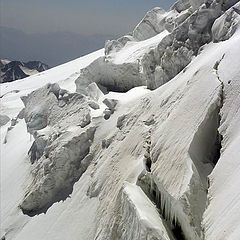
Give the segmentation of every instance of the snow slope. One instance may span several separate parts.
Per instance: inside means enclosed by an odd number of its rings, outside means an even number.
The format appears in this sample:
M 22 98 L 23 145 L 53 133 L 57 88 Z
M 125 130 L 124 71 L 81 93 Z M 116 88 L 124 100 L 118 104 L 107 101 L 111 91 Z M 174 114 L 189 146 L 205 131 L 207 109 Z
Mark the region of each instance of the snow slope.
M 22 216 L 18 207 L 19 204 L 24 195 L 23 187 L 27 185 L 31 178 L 30 172 L 31 168 L 27 154 L 33 140 L 27 132 L 26 126 L 23 120 L 19 120 L 19 122 L 13 130 L 8 133 L 7 129 L 10 124 L 5 125 L 1 129 L 1 210 L 1 237 L 5 231 L 9 232 L 10 236 L 21 229 L 27 220 L 25 216 Z M 104 51 L 100 50 L 81 58 L 54 68 L 44 72 L 13 83 L 7 83 L 1 84 L 1 95 L 4 96 L 1 100 L 1 114 L 6 115 L 14 119 L 24 106 L 20 98 L 20 97 L 25 95 L 50 82 L 57 82 L 66 89 L 74 91 L 74 81 L 78 72 L 96 58 L 102 55 Z M 3 144 L 7 134 L 7 144 Z M 58 211 L 60 216 L 64 207 Z M 16 215 L 16 217 L 12 219 L 11 215 Z M 39 238 L 43 239 L 40 233 Z M 18 89 L 17 93 L 13 92 Z M 55 223 L 55 218 L 52 219 Z M 31 235 L 29 239 L 32 239 Z
M 183 14 L 169 14 L 185 19 L 180 27 L 189 29 L 187 16 L 198 17 L 190 32 L 194 35 L 202 28 L 198 23 L 207 20 L 207 31 L 217 33 L 215 41 L 192 43 L 190 38 L 183 43 L 171 38 L 175 34 L 165 30 L 143 41 L 129 40 L 122 48 L 104 55 L 103 49 L 94 53 L 34 76 L 13 83 L 1 84 L 1 115 L 6 115 L 13 119 L 1 127 L 1 235 L 2 239 L 71 240 L 121 240 L 173 240 L 177 239 L 238 240 L 240 233 L 239 153 L 240 135 L 239 123 L 240 117 L 240 74 L 239 70 L 240 54 L 240 19 L 236 10 L 240 8 L 239 3 L 219 15 L 219 2 L 212 1 L 212 13 L 216 13 L 216 19 L 202 18 L 207 11 L 205 5 L 200 6 L 202 2 L 181 0 L 174 7 Z M 159 87 L 152 91 L 147 89 L 146 85 L 155 84 L 168 68 L 174 76 L 168 81 L 162 81 Z M 232 31 L 228 31 L 227 38 L 221 39 L 230 23 Z M 180 60 L 186 50 L 190 62 Z M 66 197 L 63 193 L 68 190 L 69 184 L 73 191 Z M 113 82 L 116 89 L 107 89 Z M 144 81 L 135 82 L 140 75 Z M 119 92 L 120 86 L 124 86 L 125 91 Z M 199 49 L 196 55 L 192 53 L 195 48 Z M 196 15 L 192 14 L 193 9 L 198 9 Z M 164 66 L 168 67 L 162 71 L 158 70 Z M 89 128 L 94 130 L 89 136 Z M 147 69 L 141 70 L 138 64 Z M 138 63 L 139 57 L 144 61 Z M 18 114 L 24 106 L 25 110 Z M 146 32 L 143 27 L 144 37 Z
M 224 85 L 224 100 L 223 107 L 221 111 L 221 121 L 219 130 L 223 137 L 223 141 L 221 153 L 221 156 L 217 165 L 210 177 L 211 184 L 209 196 L 210 204 L 205 214 L 206 238 L 209 239 L 238 239 L 240 235 L 240 212 L 238 210 L 240 203 L 239 183 L 240 185 L 239 172 L 240 170 L 239 165 L 240 149 L 239 151 L 240 141 L 239 135 L 240 133 L 240 127 L 239 123 L 240 117 L 240 86 L 239 81 L 240 77 L 239 60 L 240 45 L 239 44 L 240 39 L 236 35 L 235 42 L 235 46 L 228 51 L 219 66 L 219 76 Z
M 5 96 L 1 100 L 1 109 L 2 113 L 7 115 L 11 117 L 15 117 L 18 112 L 23 108 L 23 104 L 20 97 L 28 94 L 36 89 L 41 87 L 48 83 L 53 83 L 57 82 L 66 89 L 70 91 L 75 91 L 75 86 L 74 81 L 78 76 L 81 69 L 87 66 L 97 58 L 103 55 L 103 50 L 100 50 L 93 53 L 54 68 L 48 70 L 42 73 L 40 73 L 22 80 L 19 80 L 15 83 L 7 83 L 1 84 L 1 96 Z M 15 93 L 16 90 L 20 92 Z
M 111 59 L 116 64 L 120 64 L 128 62 L 136 62 L 136 61 L 141 59 L 145 53 L 149 52 L 152 48 L 156 47 L 161 40 L 168 34 L 168 31 L 166 30 L 162 32 L 151 38 L 147 39 L 143 41 L 138 42 L 134 42 L 132 41 L 127 43 L 119 52 L 110 54 L 109 56 L 109 60 Z

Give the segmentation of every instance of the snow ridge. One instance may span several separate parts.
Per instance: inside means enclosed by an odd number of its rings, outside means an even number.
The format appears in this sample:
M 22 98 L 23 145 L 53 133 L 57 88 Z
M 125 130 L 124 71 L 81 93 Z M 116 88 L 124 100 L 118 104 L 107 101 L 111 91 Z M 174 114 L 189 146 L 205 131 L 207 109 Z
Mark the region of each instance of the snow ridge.
M 178 239 L 195 240 L 238 240 L 240 232 L 239 189 L 239 156 L 240 130 L 239 125 L 240 87 L 239 58 L 240 54 L 239 1 L 211 1 L 179 0 L 168 13 L 158 7 L 150 11 L 130 34 L 106 43 L 105 52 L 101 50 L 90 55 L 34 76 L 12 83 L 2 84 L 1 107 L 1 199 L 3 205 L 1 213 L 1 239 L 72 240 L 113 240 L 173 240 Z

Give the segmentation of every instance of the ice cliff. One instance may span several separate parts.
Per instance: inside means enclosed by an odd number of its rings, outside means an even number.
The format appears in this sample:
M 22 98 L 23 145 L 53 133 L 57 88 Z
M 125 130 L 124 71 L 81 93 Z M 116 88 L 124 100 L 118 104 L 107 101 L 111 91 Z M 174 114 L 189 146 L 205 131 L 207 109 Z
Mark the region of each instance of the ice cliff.
M 176 239 L 197 240 L 238 240 L 240 235 L 240 192 L 239 188 L 240 102 L 240 5 L 238 1 L 210 0 L 206 1 L 178 0 L 168 12 L 160 8 L 155 8 L 149 11 L 131 33 L 116 40 L 107 41 L 104 49 L 47 71 L 43 74 L 30 77 L 20 81 L 1 85 L 1 202 L 1 239 L 21 239 L 126 240 L 172 240 Z

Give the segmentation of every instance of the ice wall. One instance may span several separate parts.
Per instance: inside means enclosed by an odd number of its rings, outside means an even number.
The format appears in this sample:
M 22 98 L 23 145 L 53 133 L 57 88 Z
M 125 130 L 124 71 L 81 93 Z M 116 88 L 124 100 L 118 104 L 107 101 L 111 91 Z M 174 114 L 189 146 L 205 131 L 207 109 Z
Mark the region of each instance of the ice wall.
M 25 121 L 29 132 L 33 135 L 35 140 L 29 151 L 30 160 L 33 165 L 32 168 L 33 181 L 27 191 L 23 201 L 20 206 L 24 213 L 31 215 L 39 214 L 47 211 L 50 206 L 55 202 L 66 199 L 72 191 L 73 185 L 85 171 L 90 163 L 92 157 L 90 153 L 90 147 L 93 140 L 96 126 L 87 126 L 91 123 L 90 111 L 86 97 L 79 94 L 71 94 L 59 87 L 58 84 L 49 84 L 41 88 L 22 98 L 25 105 L 24 112 Z
M 150 89 L 155 89 L 169 81 L 185 68 L 191 61 L 194 56 L 198 55 L 203 45 L 212 41 L 224 40 L 233 35 L 237 28 L 238 20 L 238 14 L 234 8 L 228 9 L 238 1 L 208 1 L 178 1 L 169 13 L 159 8 L 155 8 L 147 13 L 146 15 L 133 31 L 132 35 L 128 35 L 116 40 L 106 42 L 105 50 L 105 57 L 99 59 L 83 70 L 81 75 L 76 81 L 77 91 L 83 91 L 89 83 L 94 82 L 98 83 L 114 91 L 126 91 L 136 86 L 145 85 Z M 155 45 L 143 52 L 141 56 L 136 55 L 135 60 L 133 57 L 131 62 L 126 62 L 116 63 L 114 59 L 122 54 L 126 54 L 126 48 L 129 49 L 128 55 L 135 54 L 135 49 L 127 46 L 135 46 L 140 42 L 149 41 L 149 45 L 153 37 L 161 34 L 165 31 L 169 32 L 166 36 L 162 37 Z M 226 13 L 220 19 L 219 17 L 226 11 Z M 236 4 L 235 9 L 238 9 Z

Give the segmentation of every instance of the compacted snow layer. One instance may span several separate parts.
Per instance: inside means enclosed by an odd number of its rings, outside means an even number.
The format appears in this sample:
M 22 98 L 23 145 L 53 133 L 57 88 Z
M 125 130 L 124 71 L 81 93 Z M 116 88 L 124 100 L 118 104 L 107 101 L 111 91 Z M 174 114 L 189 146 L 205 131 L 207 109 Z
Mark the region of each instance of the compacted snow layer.
M 119 51 L 117 53 L 113 53 L 108 55 L 108 59 L 113 59 L 114 64 L 121 64 L 125 62 L 135 62 L 138 60 L 140 61 L 144 54 L 150 51 L 150 49 L 154 48 L 168 33 L 167 29 L 159 34 L 151 38 L 146 39 L 145 41 L 136 42 L 130 41 L 132 42 L 127 42 L 125 46 Z
M 240 205 L 240 198 L 239 187 L 240 181 L 239 176 L 240 172 L 239 163 L 239 150 L 240 140 L 239 136 L 240 130 L 239 120 L 240 122 L 240 78 L 239 63 L 240 39 L 238 34 L 233 41 L 236 40 L 233 48 L 228 51 L 220 63 L 218 69 L 219 77 L 224 84 L 224 97 L 223 106 L 220 113 L 221 117 L 220 127 L 219 130 L 223 138 L 222 145 L 221 156 L 214 170 L 210 176 L 209 205 L 205 213 L 204 224 L 206 235 L 206 239 L 214 240 L 215 239 L 238 239 L 240 235 L 240 211 L 238 210 Z
M 148 40 L 127 43 L 108 59 L 101 50 L 67 64 L 15 83 L 3 84 L 1 115 L 9 116 L 12 120 L 1 127 L 1 190 L 1 236 L 7 239 L 72 240 L 104 240 L 108 239 L 135 240 L 177 239 L 238 240 L 240 234 L 239 187 L 239 137 L 240 75 L 239 71 L 240 53 L 240 32 L 238 27 L 228 33 L 227 41 L 220 41 L 222 34 L 215 30 L 230 22 L 222 17 L 212 27 L 218 43 L 211 42 L 199 49 L 204 43 L 211 41 L 207 37 L 213 23 L 234 1 L 228 4 L 214 1 L 208 2 L 189 18 L 193 10 L 197 10 L 203 1 L 180 0 L 172 9 L 182 14 L 171 14 L 173 22 L 166 18 L 167 28 L 171 32 L 171 23 L 183 23 L 170 34 L 163 32 Z M 40 212 L 47 204 L 47 212 L 32 217 L 23 214 L 19 206 L 30 215 Z M 64 198 L 56 199 L 56 195 L 64 193 L 66 188 L 72 190 Z M 230 24 L 238 23 L 238 16 L 233 12 Z M 145 84 L 152 89 L 161 86 L 151 92 L 144 87 L 134 87 Z M 88 136 L 87 130 L 93 127 L 95 132 Z M 25 104 L 25 110 L 18 113 L 23 107 L 20 96 Z M 118 59 L 130 62 L 114 63 Z M 131 52 L 136 53 L 136 58 L 132 59 Z M 75 89 L 75 79 L 78 93 L 72 93 Z M 196 42 L 197 36 L 202 33 L 200 40 Z M 104 87 L 118 92 L 108 92 Z M 38 210 L 33 214 L 28 212 Z M 125 56 L 129 50 L 129 57 Z M 139 57 L 142 61 L 139 65 Z

